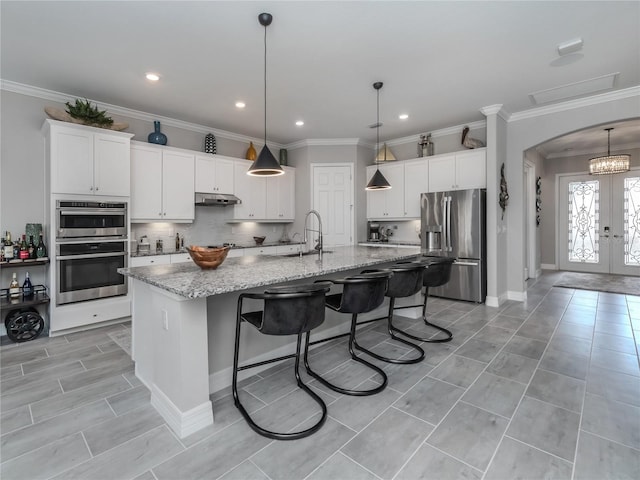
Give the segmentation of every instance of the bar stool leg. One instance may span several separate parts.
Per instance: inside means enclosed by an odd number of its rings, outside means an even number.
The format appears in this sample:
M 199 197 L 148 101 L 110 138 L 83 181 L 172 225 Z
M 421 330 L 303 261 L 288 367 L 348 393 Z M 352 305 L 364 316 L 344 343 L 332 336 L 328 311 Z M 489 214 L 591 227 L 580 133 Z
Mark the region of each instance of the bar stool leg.
M 306 437 L 318 431 L 326 421 L 327 413 L 327 407 L 322 399 L 306 385 L 302 382 L 299 371 L 302 336 L 301 332 L 297 335 L 297 339 L 295 359 L 295 376 L 297 385 L 311 396 L 322 409 L 321 419 L 308 429 L 301 431 L 289 433 L 284 433 L 274 432 L 263 428 L 255 423 L 240 401 L 237 389 L 237 378 L 239 351 L 241 316 L 241 306 L 239 300 L 239 305 L 236 326 L 236 333 L 234 353 L 234 367 L 232 383 L 232 387 L 234 403 L 251 428 L 257 433 L 271 439 L 280 440 L 294 440 Z M 305 346 L 305 357 L 308 346 Z M 307 342 L 309 334 L 307 331 Z
M 350 331 L 348 348 L 352 359 L 368 367 L 376 372 L 382 379 L 382 384 L 370 390 L 359 390 L 347 389 L 336 385 L 329 382 L 312 370 L 308 361 L 308 349 L 310 332 L 307 332 L 306 343 L 304 355 L 304 361 L 307 373 L 325 386 L 339 393 L 355 396 L 366 396 L 375 394 L 381 392 L 386 387 L 388 380 L 386 373 L 380 368 L 356 355 L 354 347 L 359 348 L 355 339 L 357 320 L 357 314 L 352 314 L 351 328 Z
M 357 344 L 354 338 L 354 344 L 357 349 L 377 359 L 388 363 L 401 364 L 413 364 L 422 361 L 425 357 L 425 353 L 423 349 L 417 345 L 395 335 L 394 332 L 405 334 L 402 330 L 397 329 L 393 324 L 393 314 L 395 301 L 395 297 L 390 297 L 389 307 L 389 311 L 387 319 L 387 326 L 388 332 L 391 338 L 406 345 L 418 353 L 418 357 L 407 359 L 396 359 L 383 356 Z

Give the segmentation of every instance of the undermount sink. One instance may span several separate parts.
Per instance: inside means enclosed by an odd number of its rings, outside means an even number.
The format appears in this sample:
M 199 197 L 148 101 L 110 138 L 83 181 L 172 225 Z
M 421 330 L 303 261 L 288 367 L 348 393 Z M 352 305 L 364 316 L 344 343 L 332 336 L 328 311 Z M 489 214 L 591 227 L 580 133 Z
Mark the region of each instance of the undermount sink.
M 312 251 L 308 251 L 302 252 L 302 256 L 317 255 L 318 255 L 318 252 L 314 250 L 310 250 Z M 300 253 L 298 251 L 297 253 L 293 253 L 285 255 L 282 256 L 286 257 L 299 257 Z M 322 253 L 325 254 L 329 253 L 333 253 L 333 251 L 327 250 L 323 250 Z

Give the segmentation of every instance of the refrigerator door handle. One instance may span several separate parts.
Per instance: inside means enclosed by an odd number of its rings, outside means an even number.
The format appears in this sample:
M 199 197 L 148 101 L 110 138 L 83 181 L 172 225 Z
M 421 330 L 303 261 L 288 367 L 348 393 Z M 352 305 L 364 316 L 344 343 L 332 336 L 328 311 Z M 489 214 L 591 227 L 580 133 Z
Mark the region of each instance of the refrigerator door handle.
M 447 249 L 450 253 L 452 251 L 451 228 L 451 209 L 452 197 L 447 195 Z
M 443 223 L 441 245 L 442 251 L 446 252 L 448 249 L 447 226 L 447 200 L 446 196 L 442 196 L 442 221 Z
M 453 265 L 468 266 L 478 266 L 479 262 L 458 261 L 455 261 L 454 260 Z

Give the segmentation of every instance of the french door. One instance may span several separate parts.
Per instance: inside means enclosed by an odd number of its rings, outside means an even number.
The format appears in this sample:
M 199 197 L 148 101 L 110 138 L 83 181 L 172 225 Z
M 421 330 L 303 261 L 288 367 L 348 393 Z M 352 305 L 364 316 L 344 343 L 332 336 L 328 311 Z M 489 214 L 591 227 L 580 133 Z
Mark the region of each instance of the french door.
M 559 269 L 564 270 L 632 275 L 640 275 L 640 171 L 635 170 L 621 174 L 598 176 L 591 176 L 586 174 L 561 176 L 559 183 L 559 223 L 558 227 L 559 249 Z

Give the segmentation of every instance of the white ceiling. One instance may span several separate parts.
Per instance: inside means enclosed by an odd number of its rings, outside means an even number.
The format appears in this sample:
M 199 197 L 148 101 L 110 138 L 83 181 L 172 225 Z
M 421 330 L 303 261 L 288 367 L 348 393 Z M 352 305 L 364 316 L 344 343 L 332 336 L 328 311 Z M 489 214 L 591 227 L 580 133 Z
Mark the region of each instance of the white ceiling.
M 261 11 L 271 12 L 275 18 L 268 30 L 268 139 L 283 144 L 313 138 L 356 138 L 375 142 L 375 131 L 367 127 L 376 121 L 375 81 L 385 82 L 380 94 L 381 140 L 399 138 L 484 119 L 479 108 L 500 103 L 509 114 L 534 108 L 528 94 L 619 72 L 613 90 L 640 85 L 640 2 L 587 1 L 550 2 L 314 1 L 279 2 L 223 1 L 30 2 L 2 0 L 1 5 L 1 78 L 6 80 L 33 86 L 259 138 L 263 136 L 263 29 L 256 18 Z M 581 52 L 560 58 L 555 46 L 581 36 L 585 43 Z M 157 84 L 150 84 L 143 76 L 148 71 L 158 72 L 162 78 Z M 240 99 L 248 105 L 243 111 L 233 105 Z M 409 120 L 398 120 L 399 113 L 408 113 Z M 298 118 L 306 122 L 302 128 L 293 124 Z M 588 136 L 599 145 L 607 139 Z

